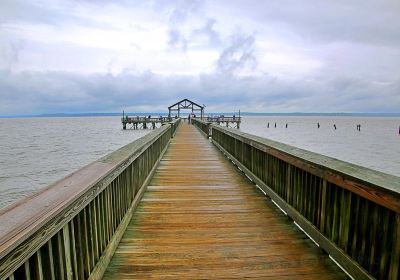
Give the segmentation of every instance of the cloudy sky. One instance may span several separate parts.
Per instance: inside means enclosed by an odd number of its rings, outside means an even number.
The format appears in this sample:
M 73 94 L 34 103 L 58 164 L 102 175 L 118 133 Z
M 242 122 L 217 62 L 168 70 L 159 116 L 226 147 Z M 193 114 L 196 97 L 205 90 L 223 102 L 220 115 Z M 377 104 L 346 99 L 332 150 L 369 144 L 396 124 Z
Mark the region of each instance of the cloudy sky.
M 237 110 L 259 112 L 400 112 L 400 0 L 394 0 L 296 0 L 234 0 L 230 1 L 182 0 L 151 0 L 147 1 L 113 0 L 0 0 L 0 115 L 85 112 L 160 111 L 181 98 L 189 98 L 207 106 L 207 111 L 230 111 Z

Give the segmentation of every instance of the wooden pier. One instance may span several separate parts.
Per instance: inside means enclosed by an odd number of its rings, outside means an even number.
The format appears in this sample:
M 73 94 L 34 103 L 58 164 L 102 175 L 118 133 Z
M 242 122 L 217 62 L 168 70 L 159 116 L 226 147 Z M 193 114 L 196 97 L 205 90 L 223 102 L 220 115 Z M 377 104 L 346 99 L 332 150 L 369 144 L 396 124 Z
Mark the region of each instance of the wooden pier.
M 241 122 L 240 110 L 239 112 L 239 116 L 222 116 L 224 115 L 216 116 L 209 116 L 205 117 L 204 114 L 205 105 L 202 106 L 188 99 L 182 99 L 182 100 L 168 107 L 168 116 L 151 117 L 151 115 L 147 117 L 142 116 L 130 117 L 123 112 L 123 117 L 121 118 L 121 122 L 125 131 L 128 125 L 132 125 L 130 129 L 145 129 L 150 128 L 154 129 L 163 125 L 173 120 L 181 117 L 181 112 L 189 110 L 189 116 L 211 123 L 239 129 Z M 186 120 L 185 116 L 182 120 Z
M 103 279 L 241 279 L 245 278 L 318 279 L 324 274 L 324 279 L 345 279 L 346 275 L 324 254 L 268 199 L 205 138 L 200 133 L 195 127 L 185 124 L 180 128 L 161 161 L 123 237 L 105 274 Z
M 201 119 L 199 119 L 208 123 L 211 123 L 224 126 L 230 128 L 235 128 L 240 129 L 240 125 L 242 120 L 242 117 L 239 115 L 238 117 L 234 116 L 229 117 L 227 116 L 223 116 L 211 117 L 211 116 Z
M 138 116 L 134 117 L 130 117 L 126 115 L 121 118 L 121 122 L 123 126 L 124 131 L 125 130 L 127 129 L 127 125 L 132 125 L 131 129 L 146 129 L 150 128 L 154 129 L 163 125 L 164 124 L 172 121 L 172 117 L 162 117 L 164 116 L 157 117 L 153 117 L 149 116 L 149 117 Z
M 355 279 L 400 279 L 400 178 L 330 158 L 198 119 L 193 119 L 193 125 L 185 124 L 178 117 L 122 148 L 90 164 L 34 194 L 0 211 L 0 279 L 123 279 L 139 278 L 144 279 L 224 279 L 228 278 L 283 279 L 342 279 L 347 277 L 342 268 Z

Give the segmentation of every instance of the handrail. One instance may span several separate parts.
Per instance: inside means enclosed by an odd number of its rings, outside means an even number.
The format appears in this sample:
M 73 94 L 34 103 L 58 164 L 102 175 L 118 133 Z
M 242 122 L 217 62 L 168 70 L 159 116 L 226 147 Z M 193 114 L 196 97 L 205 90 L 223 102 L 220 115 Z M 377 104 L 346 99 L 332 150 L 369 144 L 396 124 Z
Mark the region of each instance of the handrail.
M 211 122 L 204 121 L 200 119 L 196 118 L 193 118 L 192 121 L 193 125 L 194 125 L 200 129 L 200 133 L 201 132 L 208 137 L 211 136 L 211 132 L 210 128 Z
M 166 149 L 171 137 L 173 124 L 168 124 L 123 147 L 116 151 L 84 167 L 35 194 L 16 203 L 0 211 L 0 279 L 43 279 L 43 274 L 52 279 L 100 279 L 128 223 L 137 204 L 142 196 L 159 160 Z
M 133 123 L 138 122 L 142 123 L 144 122 L 148 123 L 157 122 L 170 122 L 172 119 L 172 117 L 149 117 L 151 118 L 145 117 L 132 117 L 126 116 L 121 118 L 121 122 L 124 123 Z
M 202 119 L 209 122 L 241 122 L 241 117 L 227 117 L 223 116 L 211 117 L 208 116 L 208 117 Z
M 174 119 L 170 122 L 171 126 L 171 134 L 172 132 L 171 138 L 175 137 L 176 132 L 178 128 L 181 123 L 181 118 L 176 118 L 178 119 Z
M 398 279 L 399 275 L 400 245 L 400 178 L 380 172 L 307 151 L 281 143 L 216 125 L 211 125 L 213 143 L 218 147 L 236 164 L 310 236 L 316 243 L 333 257 L 346 271 L 356 279 Z

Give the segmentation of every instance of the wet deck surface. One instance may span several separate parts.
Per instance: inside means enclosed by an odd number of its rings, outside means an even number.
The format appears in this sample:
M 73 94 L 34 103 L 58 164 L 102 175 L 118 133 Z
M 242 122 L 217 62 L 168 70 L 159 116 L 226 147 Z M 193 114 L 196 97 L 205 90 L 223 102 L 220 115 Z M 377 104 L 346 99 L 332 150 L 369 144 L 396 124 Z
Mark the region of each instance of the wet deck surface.
M 106 272 L 104 279 L 227 279 L 235 278 L 282 279 L 345 279 L 346 277 L 333 262 L 314 245 L 286 216 L 281 213 L 271 201 L 264 196 L 193 126 L 182 124 L 161 162 L 144 197 L 136 211 Z

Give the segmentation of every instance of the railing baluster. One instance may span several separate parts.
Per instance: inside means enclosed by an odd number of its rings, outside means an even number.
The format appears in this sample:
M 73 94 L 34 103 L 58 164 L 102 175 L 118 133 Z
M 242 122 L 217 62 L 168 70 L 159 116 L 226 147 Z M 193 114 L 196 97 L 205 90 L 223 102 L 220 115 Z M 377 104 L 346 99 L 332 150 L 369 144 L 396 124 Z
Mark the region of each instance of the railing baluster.
M 56 247 L 55 248 L 53 247 L 54 252 L 54 256 L 57 263 L 56 265 L 55 276 L 56 279 L 65 279 L 65 275 L 64 254 L 64 247 L 62 233 L 63 232 L 59 231 L 56 236 L 56 240 L 57 241 L 52 244 Z
M 30 260 L 26 261 L 24 265 L 24 269 L 25 275 L 24 275 L 26 280 L 30 280 L 31 278 L 31 273 L 29 261 Z
M 396 214 L 394 221 L 394 227 L 392 238 L 392 242 L 391 257 L 389 275 L 388 279 L 397 279 L 400 275 L 399 269 L 400 255 L 400 249 L 399 251 L 400 245 L 400 215 Z
M 72 280 L 73 278 L 72 262 L 71 255 L 70 232 L 69 234 L 69 224 L 67 223 L 63 228 L 62 234 L 63 236 L 63 247 L 65 263 L 65 269 L 66 279 L 68 280 Z
M 357 278 L 371 279 L 372 276 L 381 279 L 398 279 L 399 275 L 400 233 L 400 192 L 395 190 L 400 189 L 400 180 L 396 177 L 347 163 L 341 162 L 319 155 L 255 136 L 239 132 L 216 125 L 211 125 L 212 142 L 232 159 L 251 178 L 275 200 L 280 201 L 280 207 L 297 213 L 290 216 L 303 224 L 310 235 L 321 243 L 322 248 L 335 255 L 338 262 Z

